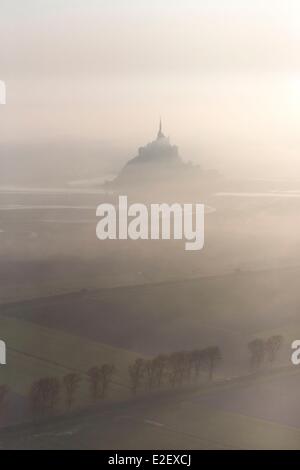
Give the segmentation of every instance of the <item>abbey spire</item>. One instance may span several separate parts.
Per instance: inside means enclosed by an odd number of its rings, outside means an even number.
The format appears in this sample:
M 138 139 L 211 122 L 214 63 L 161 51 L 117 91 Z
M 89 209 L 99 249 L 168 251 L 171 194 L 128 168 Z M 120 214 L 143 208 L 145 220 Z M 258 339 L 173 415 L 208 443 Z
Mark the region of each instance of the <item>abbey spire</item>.
M 157 140 L 164 138 L 165 138 L 165 137 L 162 131 L 162 121 L 160 117 L 159 129 L 157 137 Z

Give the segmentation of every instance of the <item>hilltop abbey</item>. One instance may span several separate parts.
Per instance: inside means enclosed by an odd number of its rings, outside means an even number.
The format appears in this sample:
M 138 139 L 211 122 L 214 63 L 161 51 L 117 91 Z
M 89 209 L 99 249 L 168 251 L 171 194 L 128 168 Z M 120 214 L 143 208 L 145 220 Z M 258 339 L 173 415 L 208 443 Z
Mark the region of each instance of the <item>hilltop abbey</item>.
M 162 126 L 162 122 L 160 119 L 158 132 L 155 140 L 139 148 L 137 156 L 129 160 L 116 178 L 111 182 L 107 183 L 108 186 L 118 189 L 134 189 L 141 188 L 150 190 L 156 188 L 165 190 L 168 185 L 178 189 L 183 184 L 185 187 L 193 185 L 195 180 L 199 184 L 199 178 L 204 177 L 208 179 L 216 176 L 216 172 L 210 171 L 203 171 L 199 166 L 184 162 L 180 157 L 178 147 L 170 143 L 169 137 L 165 136 Z
M 139 164 L 170 165 L 184 165 L 181 159 L 179 156 L 178 147 L 170 144 L 169 138 L 165 136 L 162 130 L 162 121 L 160 120 L 159 128 L 157 138 L 143 147 L 140 147 L 138 151 L 138 156 L 129 161 L 126 166 L 124 170 L 132 165 Z
M 162 127 L 162 121 L 160 120 L 158 132 L 155 140 L 138 149 L 138 155 L 128 161 L 118 176 L 112 183 L 113 186 L 131 187 L 142 184 L 147 185 L 164 181 L 168 181 L 181 173 L 185 169 L 192 166 L 183 162 L 179 155 L 178 147 L 170 143 L 170 139 L 164 135 Z

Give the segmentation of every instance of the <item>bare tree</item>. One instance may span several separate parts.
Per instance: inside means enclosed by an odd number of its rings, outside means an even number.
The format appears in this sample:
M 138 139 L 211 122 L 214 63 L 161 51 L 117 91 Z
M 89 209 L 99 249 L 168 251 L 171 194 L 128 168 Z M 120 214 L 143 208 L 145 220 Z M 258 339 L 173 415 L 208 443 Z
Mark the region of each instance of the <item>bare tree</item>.
M 58 379 L 50 377 L 48 378 L 42 378 L 33 383 L 30 393 L 30 398 L 33 411 L 41 414 L 47 412 L 52 412 L 59 399 L 60 389 L 60 383 Z
M 163 382 L 164 377 L 166 372 L 168 360 L 167 356 L 163 354 L 159 355 L 153 359 L 153 363 L 155 379 L 155 385 L 159 387 L 160 387 Z
M 198 381 L 201 368 L 206 365 L 206 358 L 205 351 L 197 349 L 198 350 L 195 350 L 191 351 L 190 356 L 191 354 L 190 358 L 194 372 L 195 379 Z
M 100 394 L 103 399 L 106 395 L 110 384 L 111 384 L 112 378 L 115 372 L 115 366 L 110 364 L 104 364 L 100 369 L 100 384 L 101 390 Z
M 252 371 L 256 371 L 262 364 L 264 360 L 266 350 L 264 341 L 261 339 L 257 338 L 248 343 L 248 347 L 250 354 L 250 366 Z
M 205 363 L 207 367 L 208 371 L 208 377 L 210 381 L 213 380 L 213 374 L 217 365 L 221 362 L 222 358 L 220 349 L 216 346 L 212 346 L 214 347 L 209 347 L 203 350 L 202 351 L 202 355 L 201 353 L 203 363 Z
M 152 389 L 155 383 L 156 367 L 155 363 L 155 359 L 151 360 L 151 359 L 145 361 L 145 373 L 146 377 L 147 385 L 149 389 Z
M 91 396 L 94 401 L 101 397 L 104 398 L 107 392 L 109 386 L 111 382 L 112 377 L 115 372 L 115 367 L 109 364 L 105 364 L 100 367 L 95 366 L 90 369 L 87 373 L 90 383 L 91 392 Z
M 186 353 L 184 352 L 174 352 L 176 353 L 172 353 L 169 357 L 168 363 L 169 367 L 169 379 L 172 386 L 174 387 L 178 385 L 182 384 L 185 374 L 187 361 L 186 360 Z
M 187 380 L 190 381 L 192 377 L 192 371 L 194 367 L 194 351 L 186 351 L 185 355 L 186 357 L 186 370 L 185 375 Z
M 274 335 L 267 340 L 265 346 L 267 357 L 270 363 L 273 364 L 277 357 L 278 353 L 282 346 L 283 342 L 283 337 L 280 335 Z
M 133 394 L 135 395 L 140 387 L 142 383 L 145 373 L 145 360 L 141 358 L 138 358 L 133 364 L 129 366 L 129 376 L 131 384 L 131 389 Z
M 99 394 L 99 387 L 101 380 L 102 373 L 99 367 L 95 366 L 95 367 L 90 368 L 87 373 L 90 384 L 91 397 L 94 401 L 98 398 Z
M 79 374 L 75 373 L 69 373 L 63 377 L 63 385 L 65 390 L 66 398 L 66 407 L 71 408 L 74 402 L 75 394 L 78 389 L 81 378 L 80 378 Z

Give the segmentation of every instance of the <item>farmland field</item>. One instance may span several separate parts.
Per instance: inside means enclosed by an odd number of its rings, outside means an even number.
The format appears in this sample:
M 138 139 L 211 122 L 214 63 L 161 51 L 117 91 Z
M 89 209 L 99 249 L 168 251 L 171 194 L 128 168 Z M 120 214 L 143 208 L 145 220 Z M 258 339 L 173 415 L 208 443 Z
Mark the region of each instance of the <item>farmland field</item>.
M 106 410 L 67 417 L 62 420 L 13 430 L 0 432 L 0 445 L 6 448 L 19 449 L 133 449 L 296 449 L 300 444 L 300 415 L 294 412 L 297 401 L 300 375 L 297 369 L 267 377 L 250 377 L 216 385 L 209 390 L 173 393 L 166 395 L 152 397 L 144 397 L 131 402 L 117 404 Z M 279 409 L 278 404 L 283 407 Z
M 109 398 L 116 399 L 123 399 L 129 396 L 128 373 L 128 366 L 138 357 L 135 353 L 115 348 L 80 337 L 44 327 L 17 319 L 0 317 L 0 326 L 1 336 L 7 345 L 7 365 L 0 366 L 0 384 L 8 385 L 10 390 L 9 401 L 6 407 L 4 421 L 10 422 L 18 419 L 23 420 L 28 417 L 28 396 L 32 383 L 40 378 L 49 377 L 61 378 L 71 372 L 78 372 L 82 377 L 76 405 L 82 406 L 90 403 L 89 390 L 85 374 L 89 368 L 107 363 L 115 365 L 116 370 Z M 13 413 L 17 403 L 17 413 Z M 63 406 L 62 400 L 59 405 Z

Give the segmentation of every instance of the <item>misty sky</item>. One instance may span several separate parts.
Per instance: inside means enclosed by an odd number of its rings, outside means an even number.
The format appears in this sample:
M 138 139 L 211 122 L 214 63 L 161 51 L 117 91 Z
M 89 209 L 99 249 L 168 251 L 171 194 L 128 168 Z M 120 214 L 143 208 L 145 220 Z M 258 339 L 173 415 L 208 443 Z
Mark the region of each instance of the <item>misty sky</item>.
M 0 78 L 7 82 L 7 106 L 0 107 L 0 142 L 17 142 L 68 138 L 87 142 L 97 140 L 107 142 L 124 150 L 124 158 L 134 156 L 134 150 L 154 137 L 160 113 L 164 118 L 166 132 L 179 147 L 183 157 L 230 172 L 235 169 L 264 176 L 289 174 L 300 177 L 300 0 L 160 0 L 0 0 Z

